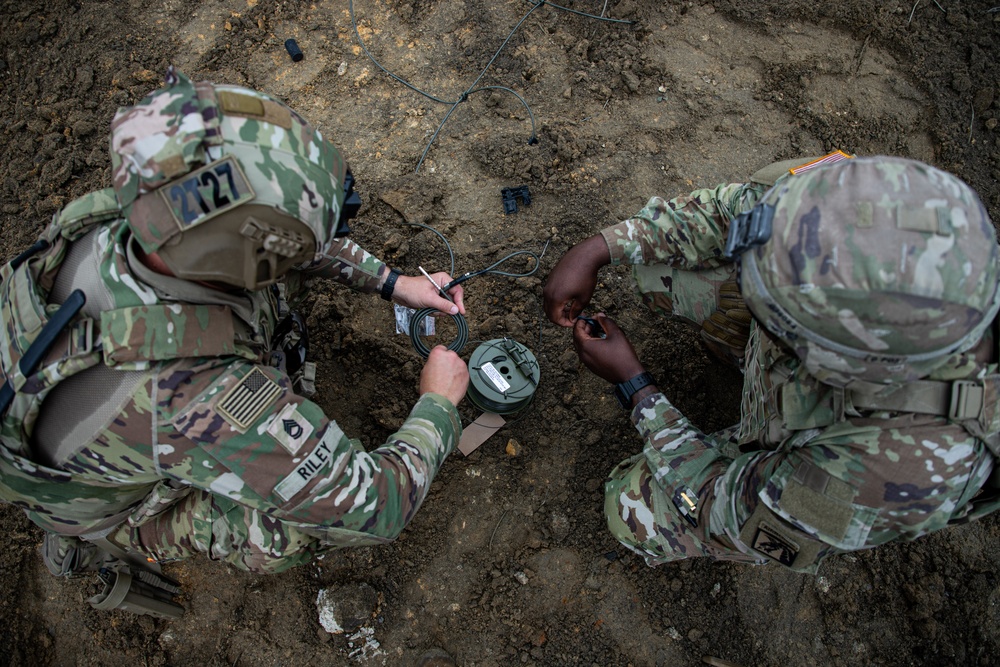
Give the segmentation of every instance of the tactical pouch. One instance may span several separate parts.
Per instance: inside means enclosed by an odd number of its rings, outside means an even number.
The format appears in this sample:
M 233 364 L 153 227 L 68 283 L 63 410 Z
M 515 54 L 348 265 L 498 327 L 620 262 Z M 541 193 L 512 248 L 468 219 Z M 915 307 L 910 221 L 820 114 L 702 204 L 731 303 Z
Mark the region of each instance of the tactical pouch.
M 184 613 L 184 608 L 173 601 L 173 596 L 180 593 L 179 585 L 168 578 L 145 570 L 135 569 L 123 564 L 101 569 L 98 575 L 104 586 L 104 590 L 88 600 L 94 608 L 100 610 L 120 609 L 134 613 L 169 619 L 178 618 Z

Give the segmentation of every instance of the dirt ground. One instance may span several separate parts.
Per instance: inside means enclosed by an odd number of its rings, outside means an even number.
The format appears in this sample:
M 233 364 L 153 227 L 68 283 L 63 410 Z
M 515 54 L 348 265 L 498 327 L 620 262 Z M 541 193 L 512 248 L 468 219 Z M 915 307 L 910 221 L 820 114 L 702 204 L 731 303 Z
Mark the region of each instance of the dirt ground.
M 994 519 L 954 528 L 918 541 L 829 560 L 817 578 L 765 567 L 694 561 L 650 569 L 610 538 L 602 514 L 602 481 L 614 464 L 639 450 L 642 444 L 602 383 L 577 363 L 567 332 L 539 320 L 543 277 L 570 245 L 641 209 L 647 198 L 740 179 L 772 161 L 833 151 L 914 156 L 956 173 L 978 190 L 995 220 L 1000 220 L 999 8 L 988 2 L 886 0 L 719 2 L 562 0 L 572 10 L 629 21 L 613 23 L 522 0 L 355 0 L 354 9 L 363 43 L 386 68 L 437 99 L 419 95 L 378 69 L 359 47 L 347 3 L 321 0 L 165 0 L 0 2 L 0 256 L 8 258 L 28 246 L 55 210 L 74 197 L 110 184 L 106 131 L 114 111 L 154 88 L 171 62 L 196 79 L 250 85 L 286 100 L 346 151 L 365 203 L 353 237 L 394 266 L 448 271 L 448 255 L 439 237 L 407 222 L 431 225 L 451 241 L 458 273 L 482 268 L 514 250 L 545 251 L 538 274 L 528 278 L 482 277 L 465 284 L 473 340 L 510 336 L 537 354 L 542 377 L 533 407 L 467 458 L 457 453 L 446 462 L 414 522 L 394 545 L 343 551 L 287 574 L 257 578 L 199 558 L 167 568 L 183 584 L 186 615 L 173 623 L 89 608 L 92 581 L 51 579 L 36 553 L 41 533 L 10 507 L 0 508 L 0 622 L 6 633 L 0 663 L 15 665 L 405 665 L 429 648 L 445 648 L 463 665 L 697 665 L 708 654 L 746 667 L 836 665 L 995 665 L 1000 659 L 1000 524 Z M 415 399 L 420 362 L 405 336 L 394 335 L 390 308 L 377 299 L 321 284 L 309 316 L 322 407 L 351 435 L 376 448 L 402 422 Z M 740 377 L 708 356 L 684 327 L 653 320 L 634 299 L 627 271 L 606 269 L 595 304 L 619 320 L 669 397 L 706 432 L 738 420 Z M 315 601 L 321 589 L 355 609 L 347 633 L 331 636 L 320 625 Z M 529 185 L 532 203 L 504 216 L 501 188 Z M 454 102 L 473 85 L 511 88 L 525 100 L 497 88 L 468 95 L 428 145 Z M 296 38 L 306 57 L 293 63 L 282 46 Z M 464 404 L 466 423 L 479 412 Z M 494 60 L 506 37 L 529 14 Z

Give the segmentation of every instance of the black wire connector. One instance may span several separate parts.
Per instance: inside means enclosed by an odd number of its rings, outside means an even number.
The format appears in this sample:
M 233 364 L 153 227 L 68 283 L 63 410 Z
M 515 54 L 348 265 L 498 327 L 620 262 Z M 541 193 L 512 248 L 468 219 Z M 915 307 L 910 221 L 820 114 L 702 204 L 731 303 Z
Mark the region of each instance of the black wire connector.
M 531 202 L 529 187 L 526 184 L 515 188 L 503 188 L 501 192 L 503 202 L 504 214 L 506 215 L 514 213 L 518 211 L 517 200 L 520 197 L 524 206 L 530 206 Z

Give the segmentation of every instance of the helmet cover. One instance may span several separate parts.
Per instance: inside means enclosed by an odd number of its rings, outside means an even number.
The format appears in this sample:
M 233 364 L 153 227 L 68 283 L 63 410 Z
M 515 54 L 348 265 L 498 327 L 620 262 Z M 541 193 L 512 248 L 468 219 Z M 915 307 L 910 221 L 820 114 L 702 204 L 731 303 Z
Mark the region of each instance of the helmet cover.
M 294 111 L 263 93 L 245 88 L 193 82 L 171 66 L 164 87 L 150 94 L 135 106 L 119 109 L 111 125 L 112 182 L 132 233 L 145 253 L 157 253 L 179 279 L 212 280 L 253 290 L 275 281 L 289 269 L 311 259 L 331 241 L 344 204 L 346 165 L 339 151 Z
M 771 239 L 740 254 L 741 292 L 752 313 L 765 327 L 791 347 L 813 376 L 825 383 L 843 387 L 861 383 L 892 384 L 924 378 L 954 355 L 967 350 L 977 343 L 1000 309 L 998 251 L 994 227 L 978 195 L 957 177 L 917 161 L 890 157 L 851 159 L 780 180 L 757 205 L 773 206 Z

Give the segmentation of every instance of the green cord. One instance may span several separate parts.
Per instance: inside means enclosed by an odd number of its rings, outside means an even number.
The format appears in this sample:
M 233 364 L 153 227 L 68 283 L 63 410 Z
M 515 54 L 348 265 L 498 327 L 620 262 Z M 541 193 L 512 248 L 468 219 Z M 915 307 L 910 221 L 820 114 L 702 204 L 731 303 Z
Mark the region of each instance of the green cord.
M 413 347 L 424 359 L 428 358 L 431 350 L 423 341 L 419 335 L 420 325 L 425 318 L 433 313 L 438 312 L 436 308 L 424 308 L 416 312 L 410 319 L 410 339 Z M 455 323 L 458 331 L 455 340 L 446 348 L 457 353 L 461 352 L 468 340 L 469 332 L 468 325 L 463 315 L 457 313 L 450 316 Z

